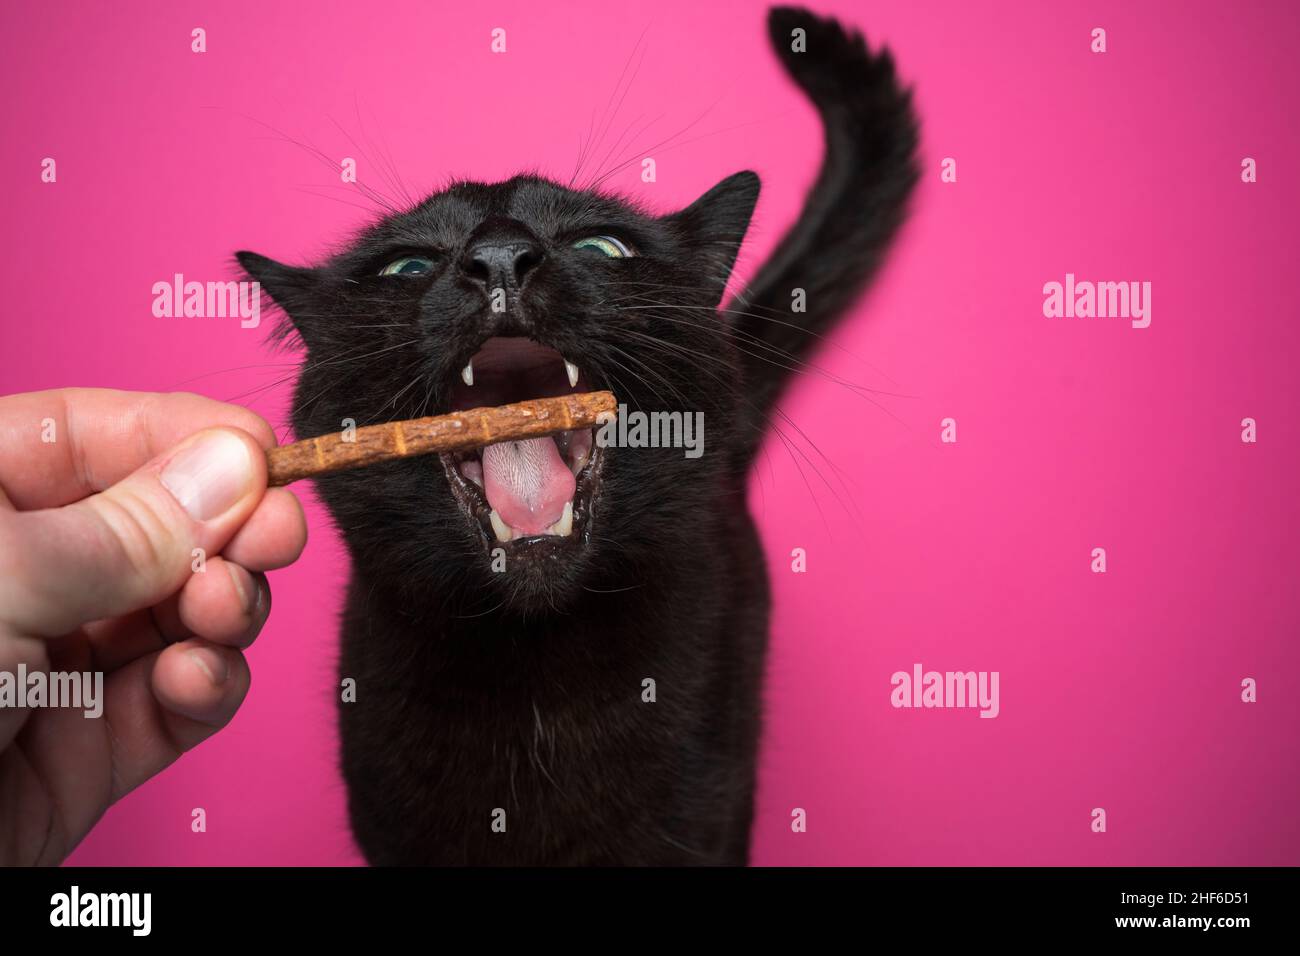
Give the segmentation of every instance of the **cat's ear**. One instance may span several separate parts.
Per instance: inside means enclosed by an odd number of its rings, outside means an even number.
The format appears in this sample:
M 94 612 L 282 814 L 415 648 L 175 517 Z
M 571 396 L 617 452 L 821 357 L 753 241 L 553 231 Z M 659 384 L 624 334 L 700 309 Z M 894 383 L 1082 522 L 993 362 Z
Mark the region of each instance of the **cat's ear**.
M 719 300 L 729 277 L 742 241 L 749 225 L 760 190 L 760 178 L 753 171 L 742 171 L 728 177 L 717 184 L 684 209 L 666 218 L 679 228 L 697 267 L 711 284 L 716 285 Z
M 306 342 L 307 336 L 302 318 L 314 311 L 312 306 L 318 278 L 313 269 L 286 265 L 248 250 L 235 253 L 236 260 L 250 279 L 257 282 L 262 290 L 290 319 L 293 327 Z M 288 328 L 280 330 L 284 333 L 289 333 Z

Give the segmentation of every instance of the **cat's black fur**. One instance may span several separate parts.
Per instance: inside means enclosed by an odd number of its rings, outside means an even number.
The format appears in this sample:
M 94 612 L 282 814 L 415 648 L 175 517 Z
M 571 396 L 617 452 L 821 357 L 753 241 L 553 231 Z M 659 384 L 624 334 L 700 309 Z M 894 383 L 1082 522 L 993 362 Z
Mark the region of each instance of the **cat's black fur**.
M 803 10 L 779 8 L 768 17 L 773 45 L 790 74 L 818 105 L 826 128 L 827 157 L 800 220 L 737 303 L 717 308 L 758 194 L 758 177 L 746 171 L 724 180 L 682 212 L 657 218 L 627 202 L 524 176 L 493 185 L 461 183 L 375 225 L 348 250 L 316 268 L 293 268 L 247 252 L 238 261 L 288 315 L 307 349 L 293 408 L 293 426 L 303 436 L 444 410 L 458 370 L 488 335 L 522 335 L 545 343 L 579 364 L 592 386 L 608 386 L 630 409 L 704 411 L 705 454 L 689 460 L 680 449 L 606 449 L 598 502 L 579 547 L 513 560 L 504 574 L 491 571 L 487 536 L 455 505 L 438 458 L 421 458 L 323 478 L 316 483 L 352 555 L 352 575 L 344 614 L 340 674 L 356 680 L 357 700 L 339 705 L 344 769 L 354 836 L 375 864 L 742 864 L 747 861 L 769 606 L 764 558 L 745 501 L 745 474 L 787 373 L 849 304 L 883 254 L 914 181 L 915 119 L 887 52 L 869 54 L 861 37 Z M 531 236 L 546 255 L 496 315 L 460 265 L 467 240 L 495 231 Z M 628 237 L 640 255 L 622 261 L 576 254 L 571 239 L 595 233 Z M 433 256 L 437 271 L 415 279 L 377 276 L 384 263 L 411 251 Z M 807 312 L 789 309 L 795 286 L 807 290 Z M 791 30 L 807 30 L 807 52 L 792 52 Z M 643 700 L 644 680 L 655 681 L 656 701 Z M 496 810 L 505 810 L 505 833 L 492 828 Z

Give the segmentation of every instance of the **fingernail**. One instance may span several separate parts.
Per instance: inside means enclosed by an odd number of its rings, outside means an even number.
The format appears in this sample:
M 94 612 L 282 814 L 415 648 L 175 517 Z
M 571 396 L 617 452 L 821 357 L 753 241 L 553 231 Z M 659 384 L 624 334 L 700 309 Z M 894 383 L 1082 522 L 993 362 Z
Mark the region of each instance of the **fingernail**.
M 237 566 L 229 562 L 224 562 L 239 599 L 241 607 L 245 614 L 251 614 L 256 608 L 254 601 L 256 594 L 256 581 L 254 581 L 254 596 L 250 596 L 249 592 L 244 583 L 245 572 Z
M 253 606 L 250 612 L 254 619 L 265 615 L 269 599 L 269 584 L 264 576 L 254 575 L 253 577 L 255 588 L 255 598 Z
M 211 648 L 196 648 L 186 652 L 197 668 L 201 670 L 214 686 L 220 687 L 224 684 L 229 674 L 229 667 L 223 655 Z
M 178 452 L 161 474 L 160 481 L 193 519 L 203 521 L 219 516 L 238 502 L 247 491 L 252 479 L 251 461 L 245 443 L 228 431 L 214 430 L 202 434 Z

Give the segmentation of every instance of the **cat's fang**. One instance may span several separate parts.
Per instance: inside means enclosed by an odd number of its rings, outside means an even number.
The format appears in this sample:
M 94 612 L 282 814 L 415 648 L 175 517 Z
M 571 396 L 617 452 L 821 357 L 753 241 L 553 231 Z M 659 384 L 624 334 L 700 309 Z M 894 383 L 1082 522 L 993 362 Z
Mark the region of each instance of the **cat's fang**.
M 574 363 L 564 360 L 565 367 L 570 387 L 576 388 L 579 376 L 579 369 Z
M 511 529 L 500 517 L 495 509 L 489 512 L 490 522 L 496 537 L 498 541 L 505 542 L 511 541 L 514 535 Z
M 466 386 L 473 386 L 474 378 L 472 361 L 470 359 L 461 371 L 461 377 Z
M 561 518 L 546 530 L 548 534 L 566 537 L 572 533 L 573 519 L 573 506 L 571 501 L 565 503 Z

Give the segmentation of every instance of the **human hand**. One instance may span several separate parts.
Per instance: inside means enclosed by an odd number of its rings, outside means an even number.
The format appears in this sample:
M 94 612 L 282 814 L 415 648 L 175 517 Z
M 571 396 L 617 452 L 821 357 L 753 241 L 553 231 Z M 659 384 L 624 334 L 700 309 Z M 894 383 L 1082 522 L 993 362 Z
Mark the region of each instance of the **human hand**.
M 264 572 L 294 562 L 306 543 L 306 525 L 299 501 L 285 488 L 266 489 L 265 449 L 276 443 L 272 428 L 252 411 L 189 394 L 150 394 L 91 389 L 68 389 L 0 397 L 0 864 L 56 864 L 66 857 L 110 805 L 228 723 L 248 692 L 250 675 L 242 650 L 252 643 L 270 613 L 270 593 Z M 15 690 L 20 664 L 29 673 L 103 672 L 98 720 L 81 708 L 5 707 L 5 674 Z

